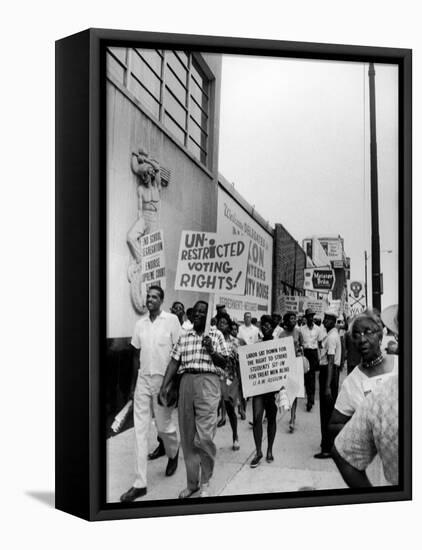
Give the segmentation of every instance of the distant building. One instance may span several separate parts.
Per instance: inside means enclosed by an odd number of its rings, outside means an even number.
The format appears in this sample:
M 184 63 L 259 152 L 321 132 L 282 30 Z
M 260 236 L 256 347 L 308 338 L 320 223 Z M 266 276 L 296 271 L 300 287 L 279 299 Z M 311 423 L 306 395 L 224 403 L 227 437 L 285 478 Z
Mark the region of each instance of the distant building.
M 304 277 L 304 270 L 306 267 L 306 255 L 303 249 L 282 224 L 276 223 L 274 233 L 273 280 L 273 310 L 277 311 L 280 296 L 300 296 L 305 294 L 303 287 Z
M 335 283 L 332 292 L 332 300 L 339 300 L 344 299 L 347 294 L 347 282 L 350 278 L 350 258 L 346 256 L 344 248 L 344 239 L 339 235 L 335 236 L 314 236 L 304 239 L 302 244 L 303 248 L 315 267 L 329 267 L 334 270 L 335 278 Z

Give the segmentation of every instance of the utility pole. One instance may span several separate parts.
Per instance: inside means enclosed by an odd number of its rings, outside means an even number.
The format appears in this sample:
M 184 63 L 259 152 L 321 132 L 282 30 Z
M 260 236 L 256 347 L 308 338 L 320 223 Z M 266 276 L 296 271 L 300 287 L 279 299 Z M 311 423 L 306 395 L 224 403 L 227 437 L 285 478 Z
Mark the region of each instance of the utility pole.
M 368 302 L 367 283 L 367 263 L 368 259 L 367 252 L 365 249 L 364 253 L 365 267 L 365 303 L 367 309 L 368 307 Z
M 369 79 L 370 111 L 370 145 L 371 201 L 371 226 L 372 230 L 371 241 L 372 273 L 372 306 L 381 312 L 381 295 L 382 291 L 381 287 L 380 258 L 379 218 L 378 205 L 378 181 L 377 158 L 376 123 L 375 86 L 375 71 L 373 63 L 369 63 L 369 69 L 368 73 Z

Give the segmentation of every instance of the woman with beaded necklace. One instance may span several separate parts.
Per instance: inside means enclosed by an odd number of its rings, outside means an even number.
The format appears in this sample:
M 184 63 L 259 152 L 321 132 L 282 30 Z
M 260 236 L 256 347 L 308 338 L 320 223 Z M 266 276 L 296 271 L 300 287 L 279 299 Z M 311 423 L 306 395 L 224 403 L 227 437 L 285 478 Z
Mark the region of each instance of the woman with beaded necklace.
M 384 355 L 381 350 L 381 344 L 383 336 L 383 325 L 380 317 L 370 310 L 366 310 L 354 318 L 349 328 L 351 339 L 361 355 L 361 361 L 345 379 L 338 395 L 330 422 L 329 429 L 333 440 L 352 416 L 357 408 L 371 391 L 378 385 L 384 382 L 387 377 L 397 373 L 397 355 Z

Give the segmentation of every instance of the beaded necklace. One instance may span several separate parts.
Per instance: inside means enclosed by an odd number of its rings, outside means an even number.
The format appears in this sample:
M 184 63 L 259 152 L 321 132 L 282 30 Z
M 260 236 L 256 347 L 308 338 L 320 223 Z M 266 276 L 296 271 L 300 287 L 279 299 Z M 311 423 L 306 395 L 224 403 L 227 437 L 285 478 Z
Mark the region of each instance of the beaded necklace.
M 380 354 L 375 358 L 371 361 L 366 362 L 362 361 L 362 367 L 366 369 L 374 368 L 380 365 L 382 362 L 384 358 L 384 357 L 381 351 Z

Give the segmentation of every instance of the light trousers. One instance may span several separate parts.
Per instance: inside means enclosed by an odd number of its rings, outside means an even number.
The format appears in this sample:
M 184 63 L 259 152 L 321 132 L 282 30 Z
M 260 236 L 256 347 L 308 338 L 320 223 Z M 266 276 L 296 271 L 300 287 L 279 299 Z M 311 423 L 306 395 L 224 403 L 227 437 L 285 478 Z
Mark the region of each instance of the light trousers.
M 147 471 L 148 437 L 152 414 L 154 415 L 157 431 L 159 436 L 163 441 L 166 453 L 169 458 L 174 458 L 178 452 L 179 444 L 175 423 L 172 418 L 174 407 L 163 407 L 158 402 L 158 395 L 163 379 L 163 375 L 144 375 L 139 372 L 134 396 L 134 422 L 135 444 L 135 478 L 134 487 L 139 488 L 147 486 Z
M 219 377 L 215 374 L 198 374 L 184 373 L 180 382 L 178 410 L 180 435 L 185 463 L 187 478 L 187 486 L 190 490 L 194 490 L 201 484 L 208 483 L 213 473 L 217 449 L 213 441 L 217 426 L 217 412 L 221 394 Z

